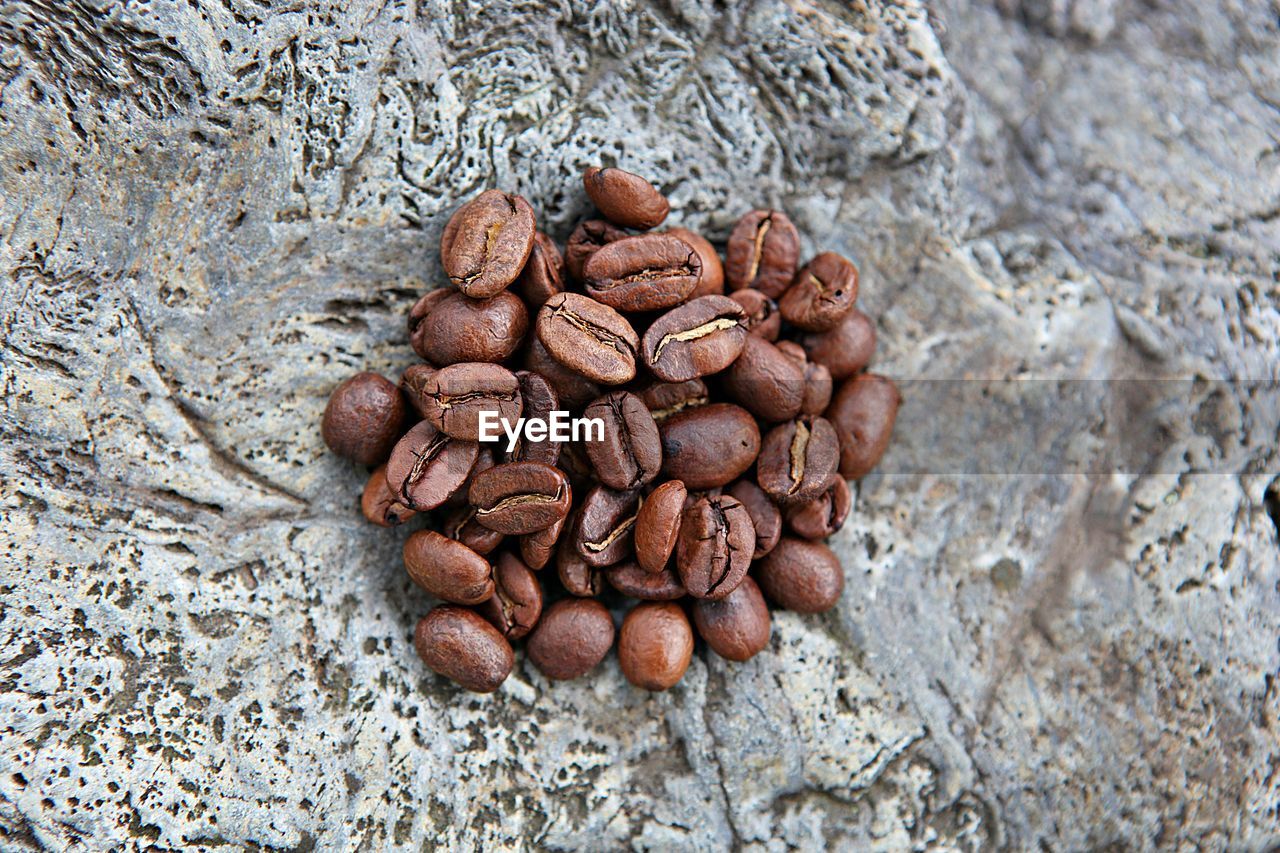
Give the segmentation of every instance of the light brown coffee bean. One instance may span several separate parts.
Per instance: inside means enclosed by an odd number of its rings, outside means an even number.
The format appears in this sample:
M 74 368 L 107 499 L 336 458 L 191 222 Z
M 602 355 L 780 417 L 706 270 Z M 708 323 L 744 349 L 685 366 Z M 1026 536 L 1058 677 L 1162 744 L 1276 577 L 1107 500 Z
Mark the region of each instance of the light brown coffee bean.
M 423 662 L 436 673 L 448 678 L 467 690 L 484 693 L 493 692 L 504 682 L 514 665 L 514 654 L 508 641 L 490 624 L 478 614 L 463 607 L 440 605 L 419 621 L 414 633 L 414 647 Z
M 403 557 L 407 572 L 413 581 L 432 596 L 458 604 L 478 604 L 492 596 L 494 589 L 492 570 L 487 560 L 466 546 L 432 530 L 418 530 L 408 538 L 403 547 Z

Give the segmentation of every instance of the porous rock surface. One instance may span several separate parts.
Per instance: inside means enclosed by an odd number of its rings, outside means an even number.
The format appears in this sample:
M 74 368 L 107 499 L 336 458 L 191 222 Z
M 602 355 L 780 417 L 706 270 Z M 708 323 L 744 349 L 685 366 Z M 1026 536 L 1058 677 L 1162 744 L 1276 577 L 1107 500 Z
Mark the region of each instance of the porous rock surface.
M 0 836 L 4 848 L 365 849 L 439 847 L 723 849 L 1264 848 L 1277 842 L 1280 594 L 1275 394 L 1267 394 L 1280 362 L 1280 35 L 1273 3 L 1092 0 L 902 3 L 869 0 L 409 2 L 5 0 L 0 6 Z M 740 666 L 699 650 L 683 684 L 661 696 L 629 689 L 612 657 L 588 680 L 552 685 L 523 660 L 496 696 L 463 695 L 425 670 L 411 652 L 411 627 L 431 603 L 407 581 L 398 554 L 407 532 L 371 528 L 356 511 L 364 473 L 326 452 L 317 427 L 328 391 L 357 369 L 397 372 L 411 361 L 403 317 L 418 294 L 443 282 L 435 246 L 445 218 L 460 201 L 492 185 L 524 193 L 559 240 L 588 209 L 578 173 L 602 161 L 655 177 L 672 200 L 672 220 L 722 237 L 751 206 L 784 206 L 813 250 L 831 248 L 856 259 L 881 336 L 876 369 L 903 381 L 906 402 L 885 468 L 859 485 L 853 519 L 835 540 L 848 577 L 843 603 L 823 618 L 778 613 L 770 650 Z M 1148 384 L 1097 383 L 1101 415 L 1081 423 L 1069 401 L 1031 418 L 1014 382 L 975 394 L 949 380 L 1094 379 L 1192 377 L 1163 409 Z M 979 412 L 997 412 L 971 440 L 951 441 Z M 1126 464 L 1090 464 L 1121 443 Z

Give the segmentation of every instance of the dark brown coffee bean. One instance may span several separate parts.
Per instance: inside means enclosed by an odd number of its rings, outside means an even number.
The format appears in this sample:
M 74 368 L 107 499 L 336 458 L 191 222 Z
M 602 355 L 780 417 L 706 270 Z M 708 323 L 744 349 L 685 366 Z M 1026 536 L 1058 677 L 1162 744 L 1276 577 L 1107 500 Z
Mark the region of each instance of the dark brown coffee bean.
M 784 536 L 772 552 L 757 564 L 755 576 L 760 587 L 767 597 L 780 607 L 803 613 L 821 613 L 837 604 L 844 587 L 844 575 L 838 559 L 830 549 L 822 543 Z
M 584 410 L 584 418 L 599 419 L 603 424 L 603 435 L 599 440 L 585 442 L 585 450 L 599 481 L 610 488 L 621 491 L 632 490 L 653 480 L 660 471 L 662 458 L 661 441 L 654 419 L 642 401 L 634 394 L 618 391 L 597 399 Z
M 411 407 L 419 416 L 423 416 L 424 410 L 427 406 L 428 386 L 437 369 L 429 364 L 414 364 L 405 369 L 401 376 L 399 387 Z
M 424 383 L 421 396 L 416 399 L 424 417 L 444 433 L 452 437 L 472 441 L 479 440 L 482 412 L 489 412 L 489 434 L 503 435 L 499 419 L 505 419 L 512 425 L 516 424 L 523 410 L 519 381 L 515 375 L 499 365 L 481 362 L 468 362 L 450 365 L 434 372 Z
M 627 312 L 655 311 L 672 307 L 684 301 L 695 288 L 701 275 L 701 260 L 696 251 L 687 243 L 668 234 L 645 234 L 614 241 L 602 247 L 588 259 L 582 270 L 587 295 L 606 305 Z
M 728 238 L 725 270 L 730 291 L 752 287 L 775 299 L 782 295 L 794 276 L 799 257 L 800 245 L 799 235 L 789 218 L 783 212 L 768 210 L 754 210 L 741 218 Z
M 822 415 L 829 405 L 833 390 L 833 382 L 829 371 L 825 366 L 809 361 L 808 356 L 803 347 L 792 341 L 783 341 L 776 344 L 777 348 L 800 366 L 804 374 L 804 394 L 802 399 L 800 413 L 808 415 Z
M 438 367 L 464 362 L 500 362 L 506 360 L 519 348 L 528 330 L 529 318 L 525 304 L 513 293 L 503 292 L 489 299 L 472 299 L 453 291 L 438 303 L 415 328 L 411 336 L 411 345 L 417 354 Z
M 323 440 L 335 454 L 365 465 L 378 465 L 385 461 L 399 438 L 408 409 L 398 387 L 376 373 L 364 372 L 347 379 L 332 392 L 323 415 L 321 429 Z
M 655 574 L 663 572 L 677 541 L 687 492 L 683 483 L 678 480 L 670 480 L 657 487 L 642 504 L 638 512 L 634 529 L 634 546 L 638 563 L 645 571 Z
M 841 449 L 832 423 L 821 417 L 804 416 L 773 428 L 764 438 L 757 464 L 757 483 L 776 502 L 782 505 L 807 501 L 818 496 L 828 488 L 837 475 Z
M 475 508 L 465 504 L 451 513 L 440 530 L 444 535 L 465 545 L 480 554 L 485 555 L 492 553 L 506 539 L 503 534 L 485 527 L 475 517 Z
M 418 622 L 414 635 L 414 646 L 419 656 L 430 669 L 470 691 L 488 693 L 497 689 L 510 673 L 514 665 L 514 654 L 509 642 L 485 619 L 473 611 L 462 607 L 443 605 L 436 607 Z
M 408 319 L 408 328 L 412 341 L 413 334 L 419 325 L 440 302 L 455 292 L 449 288 L 442 287 L 428 292 L 421 297 L 417 301 L 411 308 Z
M 645 333 L 641 346 L 644 365 L 658 377 L 669 382 L 681 382 L 718 372 L 732 363 L 742 350 L 747 335 L 741 306 L 731 298 L 720 296 L 704 296 L 675 308 L 655 320 Z
M 566 244 L 565 261 L 566 269 L 575 280 L 581 281 L 583 277 L 583 268 L 588 258 L 602 246 L 628 236 L 626 231 L 603 220 L 588 220 L 579 224 L 572 233 Z
M 776 302 L 759 291 L 752 288 L 747 288 L 731 292 L 728 296 L 739 304 L 744 311 L 745 325 L 749 334 L 757 336 L 771 342 L 777 341 L 781 330 L 782 318 Z
M 685 588 L 693 597 L 717 600 L 725 597 L 737 587 L 749 568 L 755 545 L 755 533 L 748 511 L 737 499 L 727 495 L 714 498 L 703 498 L 684 512 L 676 551 L 676 565 Z
M 407 539 L 403 547 L 403 559 L 410 578 L 430 595 L 457 604 L 477 604 L 489 598 L 495 592 L 491 566 L 486 559 L 461 543 L 432 530 L 418 530 Z
M 852 507 L 852 494 L 847 482 L 842 476 L 837 476 L 825 492 L 809 501 L 786 506 L 783 511 L 788 525 L 793 532 L 807 539 L 820 540 L 832 535 L 842 527 Z
M 846 381 L 837 393 L 827 413 L 827 417 L 835 428 L 840 446 L 840 473 L 847 479 L 860 479 L 870 472 L 878 463 L 888 447 L 901 397 L 894 383 L 885 377 L 874 374 L 861 374 Z
M 640 341 L 629 323 L 612 308 L 580 294 L 562 293 L 551 298 L 540 310 L 537 321 L 537 337 L 555 360 L 594 382 L 610 385 L 620 384 L 634 378 L 636 370 L 636 353 Z
M 604 575 L 612 587 L 624 595 L 643 600 L 667 601 L 681 598 L 687 593 L 677 573 L 671 569 L 665 568 L 658 573 L 650 573 L 639 566 L 636 562 L 626 561 L 604 570 Z
M 692 299 L 709 295 L 724 295 L 724 270 L 720 256 L 712 244 L 699 234 L 684 228 L 670 228 L 666 233 L 676 237 L 689 244 L 698 255 L 702 265 L 702 272 L 697 285 L 687 299 Z
M 805 385 L 803 368 L 780 351 L 776 346 L 761 338 L 752 336 L 748 338 L 741 354 L 724 375 L 723 386 L 727 394 L 763 420 L 773 422 L 788 420 L 797 416 L 804 401 Z
M 699 600 L 694 603 L 693 616 L 698 632 L 716 654 L 726 659 L 739 662 L 747 661 L 768 646 L 771 634 L 771 621 L 767 605 L 756 583 L 749 577 L 745 577 L 737 588 L 727 597 L 718 601 Z
M 700 379 L 692 379 L 684 382 L 672 383 L 656 383 L 645 388 L 639 395 L 656 422 L 660 423 L 667 418 L 684 410 L 709 403 L 709 394 L 706 384 Z
M 516 289 L 530 307 L 534 309 L 539 308 L 550 297 L 564 290 L 564 261 L 559 249 L 551 238 L 539 231 L 535 236 L 533 247 L 528 260 L 515 285 Z
M 775 546 L 782 533 L 782 515 L 778 508 L 759 486 L 749 480 L 743 479 L 733 484 L 726 492 L 742 503 L 752 521 L 755 535 L 755 543 L 752 555 L 752 559 L 758 559 L 769 553 Z
M 469 502 L 476 507 L 476 517 L 485 526 L 509 535 L 529 534 L 549 527 L 566 516 L 571 506 L 572 498 L 570 486 L 563 472 L 551 466 L 528 462 L 516 462 L 497 465 L 474 478 L 469 491 Z
M 602 661 L 612 646 L 615 634 L 612 618 L 606 608 L 597 601 L 586 598 L 571 598 L 556 602 L 546 609 L 526 644 L 528 659 L 548 678 L 559 680 L 573 679 L 586 674 Z
M 693 653 L 693 633 L 688 619 L 680 606 L 672 602 L 651 601 L 639 604 L 625 617 L 619 635 L 619 662 L 624 675 L 631 684 L 650 691 L 663 691 L 678 683 L 688 668 Z
M 725 486 L 738 477 L 753 464 L 760 450 L 760 433 L 755 421 L 747 411 L 737 406 L 724 403 L 714 403 L 681 412 L 666 419 L 659 427 L 663 445 L 663 474 L 668 478 L 682 480 L 690 491 Z
M 560 400 L 551 382 L 537 372 L 525 370 L 516 372 L 523 409 L 523 415 L 526 419 L 550 422 L 552 412 L 560 410 Z M 514 450 L 507 456 L 507 461 L 529 461 L 555 466 L 559 460 L 563 443 L 550 437 L 538 441 L 529 440 L 522 429 L 518 436 Z
M 431 509 L 441 505 L 463 485 L 478 457 L 479 448 L 476 443 L 457 440 L 441 433 L 428 421 L 421 421 L 402 437 L 392 450 L 386 473 L 388 483 L 403 503 L 419 511 Z
M 544 378 L 554 390 L 560 405 L 568 409 L 578 409 L 602 393 L 600 386 L 555 360 L 546 349 L 534 334 L 526 351 L 525 366 L 528 370 Z M 528 395 L 527 389 L 522 388 L 522 395 Z
M 361 500 L 361 511 L 366 519 L 379 526 L 388 527 L 399 525 L 417 513 L 402 503 L 388 485 L 385 474 L 386 465 L 377 468 L 370 477 L 363 492 Z
M 456 211 L 446 227 L 441 244 L 442 265 L 452 284 L 467 296 L 479 299 L 491 297 L 507 288 L 517 277 L 524 267 L 532 249 L 536 229 L 533 209 L 523 197 L 490 189 Z
M 541 614 L 543 601 L 541 586 L 533 572 L 511 553 L 504 553 L 499 556 L 494 569 L 495 590 L 493 596 L 479 606 L 478 612 L 509 640 L 516 640 L 522 638 L 532 631 Z
M 643 177 L 615 168 L 590 167 L 584 172 L 583 181 L 586 192 L 601 213 L 610 221 L 625 227 L 646 230 L 656 227 L 667 217 L 669 206 L 666 198 Z
M 811 332 L 824 332 L 835 328 L 854 306 L 858 291 L 858 273 L 856 267 L 844 257 L 832 252 L 824 252 L 814 258 L 800 270 L 778 304 L 784 320 L 799 328 Z
M 573 543 L 571 536 L 563 535 L 557 547 L 556 568 L 559 579 L 567 592 L 578 597 L 595 597 L 601 594 L 604 588 L 603 572 L 597 568 L 587 564 Z M 570 525 L 568 529 L 574 529 L 574 525 Z
M 567 517 L 554 523 L 543 530 L 521 536 L 519 542 L 519 547 L 522 559 L 532 570 L 540 570 L 548 563 L 555 552 L 557 544 L 567 521 Z
M 870 362 L 876 346 L 876 333 L 874 325 L 868 316 L 855 308 L 848 313 L 840 324 L 828 332 L 804 335 L 799 338 L 811 361 L 827 367 L 834 381 L 839 381 L 855 374 L 864 369 Z
M 640 498 L 638 492 L 619 492 L 600 486 L 590 491 L 581 504 L 574 539 L 575 547 L 587 564 L 599 568 L 609 566 L 628 558 L 633 554 L 633 534 Z

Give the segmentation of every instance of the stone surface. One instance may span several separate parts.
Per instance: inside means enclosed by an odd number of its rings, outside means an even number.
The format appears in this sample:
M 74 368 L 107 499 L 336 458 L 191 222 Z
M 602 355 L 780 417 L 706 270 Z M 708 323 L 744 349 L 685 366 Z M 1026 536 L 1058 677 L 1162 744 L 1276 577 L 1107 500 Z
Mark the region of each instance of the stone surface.
M 200 0 L 127 4 L 9 0 L 0 6 L 0 513 L 0 837 L 5 847 L 357 848 L 452 846 L 808 849 L 1270 847 L 1277 837 L 1280 593 L 1275 393 L 1280 350 L 1280 32 L 1273 3 L 1088 0 L 843 4 L 832 0 L 293 3 Z M 398 556 L 404 535 L 365 525 L 356 509 L 364 474 L 324 451 L 317 426 L 328 390 L 359 368 L 395 373 L 410 361 L 403 316 L 419 292 L 442 282 L 435 246 L 445 215 L 464 198 L 493 185 L 525 193 L 559 240 L 588 209 L 577 174 L 602 159 L 662 179 L 672 220 L 721 237 L 746 208 L 785 206 L 813 249 L 845 251 L 862 267 L 863 307 L 880 321 L 877 370 L 905 381 L 906 402 L 885 470 L 860 484 L 854 518 L 837 539 L 849 582 L 840 609 L 821 618 L 778 615 L 772 649 L 741 666 L 699 651 L 682 686 L 658 697 L 628 689 L 611 657 L 591 681 L 552 685 L 524 662 L 494 697 L 458 694 L 412 657 L 411 627 L 430 603 L 406 581 Z M 1186 378 L 1168 411 L 1148 384 L 1090 383 L 1100 415 L 1083 425 L 1071 406 L 1024 418 L 1021 385 L 933 400 L 944 379 Z M 968 424 L 988 402 L 1001 414 L 972 441 L 947 446 L 948 425 Z M 1091 466 L 1121 443 L 1129 466 Z

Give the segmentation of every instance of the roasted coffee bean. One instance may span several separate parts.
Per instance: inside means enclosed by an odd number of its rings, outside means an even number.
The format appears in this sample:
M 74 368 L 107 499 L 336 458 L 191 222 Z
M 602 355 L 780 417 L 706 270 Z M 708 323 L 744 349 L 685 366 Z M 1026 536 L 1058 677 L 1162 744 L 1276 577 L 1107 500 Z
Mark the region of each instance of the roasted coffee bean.
M 526 644 L 528 659 L 548 678 L 559 680 L 573 679 L 586 674 L 602 661 L 613 644 L 615 629 L 609 611 L 597 601 L 586 598 L 570 598 L 556 602 L 546 609 Z
M 827 413 L 827 417 L 835 428 L 840 448 L 840 474 L 847 479 L 861 479 L 878 464 L 889 443 L 901 397 L 894 383 L 887 378 L 874 374 L 861 374 L 846 381 L 837 393 Z
M 755 421 L 747 411 L 733 404 L 715 403 L 684 411 L 665 420 L 659 427 L 663 445 L 663 474 L 669 478 L 682 480 L 690 490 L 709 489 L 726 485 L 738 477 L 753 464 L 760 449 L 760 433 Z
M 876 333 L 874 325 L 868 316 L 855 308 L 850 310 L 841 323 L 828 332 L 804 335 L 798 340 L 808 353 L 810 361 L 826 366 L 833 380 L 840 381 L 863 370 L 870 362 L 876 346 Z
M 537 337 L 555 360 L 594 382 L 611 385 L 621 384 L 634 378 L 636 370 L 636 352 L 639 346 L 639 339 L 627 320 L 612 308 L 580 294 L 562 293 L 551 298 L 540 310 L 537 321 Z
M 804 401 L 804 369 L 763 338 L 753 336 L 748 338 L 741 354 L 723 377 L 723 388 L 727 394 L 763 420 L 772 422 L 785 421 L 797 416 Z
M 709 393 L 705 382 L 699 378 L 680 382 L 670 382 L 656 383 L 649 386 L 638 394 L 649 410 L 655 421 L 659 423 L 671 416 L 687 409 L 703 405 L 709 402 Z
M 550 423 L 552 412 L 560 410 L 559 398 L 551 382 L 537 372 L 524 370 L 516 372 L 524 417 Z M 535 441 L 526 439 L 525 432 L 520 431 L 514 449 L 507 455 L 507 461 L 530 461 L 554 466 L 558 463 L 563 443 L 550 437 Z
M 519 381 L 516 375 L 499 365 L 481 362 L 468 362 L 450 365 L 435 371 L 423 386 L 423 393 L 418 399 L 423 416 L 444 433 L 455 438 L 473 441 L 479 440 L 481 412 L 491 412 L 490 423 L 497 427 L 499 418 L 515 425 L 523 410 Z M 491 428 L 490 433 L 502 434 L 500 428 Z
M 641 346 L 644 365 L 659 378 L 669 382 L 681 382 L 720 371 L 732 363 L 741 353 L 747 334 L 741 306 L 731 298 L 720 296 L 704 296 L 675 308 L 655 320 L 645 333 Z
M 574 540 L 575 547 L 588 565 L 601 568 L 614 564 L 632 555 L 634 526 L 639 509 L 640 497 L 638 492 L 619 492 L 600 486 L 588 492 L 581 505 Z
M 587 260 L 582 270 L 586 294 L 606 305 L 627 312 L 655 311 L 672 307 L 684 301 L 696 287 L 702 269 L 700 256 L 689 244 L 668 234 L 643 234 L 614 241 L 602 247 Z
M 507 288 L 519 275 L 531 253 L 536 229 L 533 209 L 523 197 L 490 189 L 456 211 L 442 236 L 441 247 L 442 265 L 452 284 L 469 297 L 480 299 L 491 297 Z
M 804 394 L 802 399 L 800 413 L 810 415 L 820 415 L 824 413 L 829 404 L 833 391 L 833 383 L 829 370 L 823 365 L 809 361 L 808 356 L 803 347 L 791 341 L 783 341 L 776 344 L 777 348 L 800 366 L 804 374 Z
M 414 635 L 414 646 L 419 656 L 430 669 L 470 691 L 486 693 L 495 691 L 510 673 L 514 665 L 514 655 L 510 644 L 497 629 L 475 612 L 463 607 L 443 605 L 436 607 L 418 622 Z
M 566 269 L 575 280 L 581 281 L 583 277 L 583 268 L 587 259 L 602 246 L 628 236 L 627 232 L 604 220 L 588 220 L 579 224 L 572 233 L 566 244 L 565 261 Z
M 625 617 L 619 635 L 619 662 L 624 675 L 632 685 L 651 691 L 662 691 L 674 686 L 683 676 L 691 660 L 693 649 L 693 633 L 688 619 L 680 606 L 672 602 L 650 601 L 639 604 Z
M 790 219 L 783 212 L 768 210 L 754 210 L 742 217 L 736 225 L 728 239 L 725 269 L 730 291 L 752 287 L 775 299 L 781 296 L 791 282 L 796 270 L 800 248 L 799 235 Z
M 781 505 L 803 502 L 818 496 L 830 486 L 832 480 L 836 477 L 840 458 L 840 449 L 834 426 L 822 417 L 804 416 L 775 427 L 764 438 L 757 463 L 757 483 L 773 500 Z
M 387 481 L 402 503 L 419 511 L 432 509 L 442 504 L 463 485 L 477 459 L 479 449 L 476 443 L 454 439 L 440 432 L 428 421 L 421 421 L 402 437 L 392 451 L 386 470 Z
M 455 292 L 449 288 L 441 287 L 426 293 L 416 301 L 409 312 L 408 327 L 412 340 L 413 334 L 419 325 L 440 302 Z
M 583 182 L 585 190 L 598 209 L 609 221 L 625 227 L 646 230 L 656 227 L 665 220 L 669 211 L 669 205 L 665 197 L 643 177 L 617 168 L 590 167 L 584 171 Z
M 566 477 L 559 469 L 538 463 L 517 462 L 497 465 L 474 478 L 469 491 L 469 500 L 476 509 L 476 518 L 485 526 L 509 535 L 529 534 L 549 527 L 566 516 L 572 504 L 571 488 Z
M 788 505 L 783 511 L 788 525 L 793 532 L 807 539 L 819 540 L 834 534 L 842 527 L 852 507 L 852 496 L 847 481 L 838 475 L 824 493 L 806 502 Z
M 363 492 L 361 500 L 361 511 L 365 518 L 375 524 L 385 527 L 395 526 L 402 523 L 417 513 L 402 503 L 388 485 L 385 474 L 386 465 L 377 468 L 370 477 Z
M 543 598 L 541 587 L 534 573 L 511 553 L 504 553 L 499 556 L 494 568 L 495 590 L 493 596 L 479 606 L 478 612 L 509 640 L 516 640 L 528 635 L 537 623 L 542 611 Z
M 407 411 L 404 399 L 396 385 L 376 373 L 364 372 L 347 379 L 333 391 L 323 414 L 321 430 L 323 439 L 333 452 L 361 464 L 373 466 L 384 462 L 400 437 Z
M 411 336 L 411 345 L 417 354 L 438 367 L 464 362 L 500 362 L 506 360 L 519 348 L 528 330 L 529 318 L 525 304 L 513 293 L 503 292 L 489 299 L 472 299 L 453 291 L 447 297 L 440 300 L 416 327 Z
M 569 535 L 563 535 L 560 540 L 557 549 L 556 566 L 557 574 L 566 591 L 577 597 L 595 597 L 603 593 L 604 583 L 603 571 L 586 563 Z
M 423 416 L 428 395 L 428 384 L 438 369 L 429 364 L 414 364 L 405 369 L 400 378 L 399 387 L 410 406 L 419 416 Z
M 560 405 L 568 409 L 578 409 L 602 393 L 600 386 L 580 374 L 556 361 L 534 334 L 529 342 L 526 353 L 525 366 L 529 371 L 542 377 L 552 386 Z M 528 389 L 522 387 L 522 396 L 528 397 L 529 393 Z M 527 461 L 546 461 L 535 459 L 531 459 Z
M 676 564 L 681 580 L 689 594 L 696 598 L 717 600 L 725 597 L 737 587 L 749 568 L 755 545 L 755 533 L 748 511 L 737 499 L 727 495 L 712 498 L 703 498 L 684 512 L 676 552 Z
M 492 553 L 505 540 L 505 535 L 490 529 L 479 523 L 475 516 L 475 508 L 465 504 L 451 513 L 442 526 L 441 532 L 449 538 L 458 541 L 480 554 L 485 555 Z
M 729 297 L 739 304 L 743 309 L 746 327 L 749 334 L 757 336 L 771 342 L 777 341 L 781 330 L 782 318 L 776 302 L 759 291 L 752 288 L 746 288 L 729 293 Z
M 520 537 L 519 544 L 522 559 L 532 570 L 540 570 L 548 563 L 555 552 L 557 544 L 566 525 L 567 517 L 542 530 Z
M 757 564 L 755 577 L 764 594 L 778 606 L 802 613 L 821 613 L 834 606 L 842 593 L 844 585 L 844 575 L 837 557 L 825 544 L 784 536 L 772 552 Z
M 771 634 L 771 621 L 768 608 L 758 586 L 750 577 L 746 577 L 730 595 L 719 601 L 698 600 L 694 603 L 693 616 L 698 632 L 716 654 L 726 659 L 739 662 L 747 661 L 768 646 Z
M 687 594 L 677 573 L 669 568 L 665 568 L 658 573 L 650 573 L 639 566 L 636 562 L 626 561 L 604 570 L 604 574 L 610 585 L 623 595 L 643 600 L 667 601 L 680 599 Z
M 689 296 L 689 300 L 708 295 L 724 295 L 724 270 L 720 256 L 712 244 L 699 234 L 684 228 L 670 228 L 666 233 L 682 240 L 691 246 L 698 255 L 702 265 L 702 273 L 694 290 Z
M 539 231 L 535 235 L 533 247 L 528 260 L 517 281 L 515 287 L 531 308 L 539 308 L 550 297 L 564 290 L 564 261 L 559 249 L 551 238 Z
M 418 530 L 407 539 L 403 547 L 403 557 L 406 569 L 411 579 L 430 595 L 453 603 L 471 605 L 485 601 L 494 593 L 494 584 L 491 567 L 486 559 L 461 543 L 432 530 Z
M 600 420 L 603 424 L 602 439 L 585 442 L 585 450 L 599 481 L 610 488 L 621 491 L 634 489 L 653 480 L 660 471 L 662 458 L 661 440 L 654 419 L 639 397 L 628 392 L 616 391 L 596 400 L 585 409 L 583 417 Z
M 755 535 L 755 543 L 752 555 L 752 559 L 758 559 L 769 553 L 775 546 L 782 533 L 782 515 L 777 506 L 759 486 L 749 480 L 744 479 L 736 482 L 726 492 L 741 502 L 751 518 Z
M 655 574 L 663 572 L 677 541 L 687 490 L 680 480 L 670 480 L 660 485 L 645 499 L 637 514 L 634 530 L 634 547 L 638 563 L 645 571 Z
M 816 256 L 797 273 L 794 280 L 779 302 L 779 307 L 784 320 L 799 328 L 811 332 L 824 332 L 835 328 L 854 306 L 858 291 L 858 272 L 852 263 L 842 256 L 832 252 L 825 252 Z

